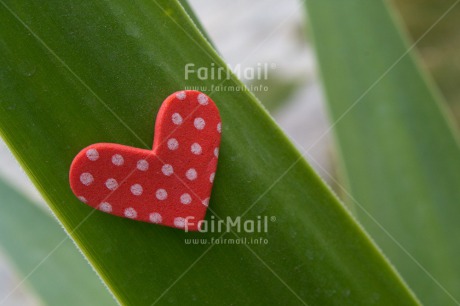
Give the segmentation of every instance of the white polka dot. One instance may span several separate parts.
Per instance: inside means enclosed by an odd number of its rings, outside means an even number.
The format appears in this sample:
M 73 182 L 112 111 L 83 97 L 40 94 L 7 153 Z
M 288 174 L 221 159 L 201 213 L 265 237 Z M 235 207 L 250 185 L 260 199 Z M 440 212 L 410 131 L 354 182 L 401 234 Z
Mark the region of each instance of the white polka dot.
M 137 218 L 137 213 L 135 209 L 131 207 L 124 209 L 124 216 L 128 218 L 133 219 Z
M 202 201 L 202 204 L 207 207 L 208 207 L 209 203 L 209 198 L 206 198 L 206 199 Z
M 222 128 L 221 123 L 220 121 L 217 125 L 217 129 L 218 133 L 221 133 L 221 126 Z
M 191 169 L 187 170 L 186 175 L 187 179 L 191 180 L 191 181 L 196 179 L 197 177 L 197 171 L 193 168 L 189 168 Z
M 117 189 L 118 187 L 118 183 L 115 179 L 112 178 L 108 179 L 105 183 L 106 187 L 110 190 L 112 190 L 112 191 Z
M 211 173 L 210 178 L 209 176 L 209 180 L 212 184 L 213 182 L 215 177 L 215 173 Z
M 186 98 L 186 94 L 185 91 L 181 91 L 181 92 L 176 93 L 176 98 L 180 100 L 184 100 Z
M 162 167 L 162 173 L 167 176 L 171 176 L 174 172 L 172 165 L 168 164 L 164 164 Z
M 205 126 L 205 122 L 203 118 L 199 117 L 197 118 L 195 118 L 194 123 L 195 128 L 199 130 L 203 130 Z
M 89 173 L 83 173 L 80 175 L 80 179 L 81 183 L 87 186 L 88 186 L 94 182 L 94 180 L 93 176 Z
M 137 163 L 137 169 L 141 171 L 147 171 L 149 167 L 149 163 L 145 160 L 139 160 Z
M 186 205 L 191 203 L 192 199 L 190 195 L 191 194 L 185 193 L 181 195 L 180 200 L 182 204 L 186 204 Z
M 191 152 L 196 155 L 198 155 L 202 153 L 202 149 L 200 145 L 197 143 L 193 143 L 191 146 Z
M 172 138 L 167 141 L 167 145 L 170 150 L 174 150 L 178 149 L 179 145 L 178 141 L 174 138 Z
M 180 114 L 176 113 L 175 112 L 172 116 L 172 121 L 175 125 L 179 125 L 182 124 L 183 120 Z
M 174 225 L 178 228 L 184 228 L 185 226 L 185 219 L 181 217 L 176 217 L 174 220 Z
M 158 213 L 151 213 L 149 216 L 149 218 L 152 223 L 156 223 L 157 224 L 162 222 L 162 216 Z
M 89 149 L 86 153 L 87 158 L 91 161 L 95 161 L 99 159 L 99 154 L 97 150 L 95 149 Z
M 112 212 L 112 206 L 111 204 L 107 202 L 102 202 L 104 203 L 99 204 L 99 209 L 104 212 L 108 212 L 106 213 Z
M 120 154 L 116 154 L 112 156 L 112 163 L 117 166 L 122 166 L 124 163 L 124 159 Z
M 207 105 L 208 103 L 208 98 L 205 94 L 201 93 L 200 93 L 197 98 L 199 104 L 203 105 Z
M 143 192 L 143 187 L 139 184 L 135 184 L 131 186 L 130 190 L 133 195 L 138 196 L 142 194 Z
M 216 147 L 214 150 L 214 154 L 216 158 L 218 157 L 219 153 L 219 148 Z
M 78 197 L 78 198 L 81 202 L 86 203 L 87 203 L 87 199 L 85 197 L 81 196 Z
M 156 198 L 159 200 L 164 200 L 166 199 L 168 195 L 166 190 L 164 189 L 158 189 L 156 192 Z

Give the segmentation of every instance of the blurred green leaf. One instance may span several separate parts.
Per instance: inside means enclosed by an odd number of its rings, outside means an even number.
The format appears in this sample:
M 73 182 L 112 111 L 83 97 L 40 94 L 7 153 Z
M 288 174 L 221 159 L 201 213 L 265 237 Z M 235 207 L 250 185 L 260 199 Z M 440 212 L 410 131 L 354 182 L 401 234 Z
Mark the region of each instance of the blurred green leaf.
M 0 205 L 0 247 L 17 270 L 24 277 L 29 276 L 25 281 L 30 284 L 41 300 L 46 305 L 115 305 L 116 303 L 100 280 L 56 221 L 44 211 L 0 179 L 0 194 L 2 199 Z M 0 296 L 0 304 L 4 305 L 8 300 L 8 296 Z
M 91 2 L 53 0 L 42 2 L 0 0 L 0 19 L 6 26 L 0 28 L 0 131 L 57 216 L 121 303 L 131 305 L 174 304 L 219 305 L 315 304 L 366 305 L 413 305 L 418 303 L 378 250 L 294 148 L 252 95 L 245 92 L 227 91 L 211 92 L 211 85 L 242 86 L 234 77 L 223 81 L 209 80 L 201 81 L 194 74 L 186 81 L 183 68 L 188 62 L 200 67 L 226 67 L 224 63 L 201 35 L 176 1 L 124 1 L 118 0 Z M 96 142 L 114 142 L 147 149 L 152 142 L 155 115 L 163 99 L 184 86 L 208 86 L 202 90 L 209 93 L 220 109 L 223 125 L 219 165 L 210 207 L 216 215 L 224 218 L 244 215 L 243 220 L 256 220 L 260 215 L 277 217 L 267 233 L 243 235 L 249 238 L 266 238 L 270 243 L 254 245 L 186 245 L 184 238 L 218 238 L 220 233 L 186 233 L 180 230 L 127 220 L 102 213 L 80 203 L 72 194 L 68 185 L 68 169 L 73 158 L 83 147 Z M 235 238 L 232 232 L 223 238 Z M 208 212 L 207 220 L 215 216 Z
M 460 244 L 457 236 L 460 230 L 460 187 L 460 150 L 436 91 L 418 67 L 417 62 L 391 14 L 383 1 L 354 0 L 346 1 L 323 0 L 319 1 L 309 0 L 307 4 L 326 92 L 345 168 L 351 194 L 356 201 L 359 219 L 417 294 L 426 305 L 456 305 L 460 299 L 460 263 L 458 259 Z

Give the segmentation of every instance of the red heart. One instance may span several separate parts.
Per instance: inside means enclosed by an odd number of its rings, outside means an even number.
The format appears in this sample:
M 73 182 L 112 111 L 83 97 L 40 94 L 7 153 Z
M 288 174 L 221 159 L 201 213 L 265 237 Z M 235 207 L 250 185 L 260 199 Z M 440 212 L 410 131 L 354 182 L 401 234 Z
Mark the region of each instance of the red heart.
M 75 158 L 70 169 L 70 185 L 75 195 L 83 202 L 102 211 L 115 215 L 146 222 L 150 222 L 190 230 L 198 230 L 198 223 L 205 217 L 217 165 L 220 140 L 221 122 L 217 107 L 209 97 L 199 91 L 182 91 L 170 95 L 163 103 L 157 116 L 154 142 L 152 151 L 117 144 L 101 143 L 92 145 L 82 150 Z

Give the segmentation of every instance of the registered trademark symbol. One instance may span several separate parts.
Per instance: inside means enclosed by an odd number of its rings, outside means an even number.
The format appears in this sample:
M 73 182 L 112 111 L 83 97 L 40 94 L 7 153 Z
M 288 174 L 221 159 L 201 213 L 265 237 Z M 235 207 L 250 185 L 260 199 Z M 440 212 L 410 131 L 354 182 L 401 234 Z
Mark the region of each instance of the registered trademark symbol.
M 271 216 L 270 219 L 271 222 L 275 222 L 276 220 L 276 216 Z

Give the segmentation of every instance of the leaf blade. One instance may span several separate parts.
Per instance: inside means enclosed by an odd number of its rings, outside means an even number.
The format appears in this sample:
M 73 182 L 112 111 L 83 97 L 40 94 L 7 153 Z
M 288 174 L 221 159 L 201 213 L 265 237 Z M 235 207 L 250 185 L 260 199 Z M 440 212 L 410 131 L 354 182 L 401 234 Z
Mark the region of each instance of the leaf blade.
M 315 42 L 332 118 L 336 122 L 335 129 L 351 194 L 348 200 L 363 206 L 358 211 L 359 218 L 424 303 L 450 305 L 460 298 L 456 292 L 460 267 L 454 258 L 460 251 L 460 244 L 450 238 L 449 232 L 458 232 L 457 217 L 460 212 L 457 207 L 460 196 L 456 183 L 460 180 L 459 146 L 451 124 L 445 117 L 445 111 L 439 101 L 439 96 L 418 66 L 410 47 L 395 25 L 395 21 L 383 1 L 369 2 L 357 0 L 345 3 L 308 1 L 307 6 L 315 33 Z M 432 251 L 432 246 L 436 246 L 436 252 Z
M 270 246 L 250 246 L 292 289 L 287 288 L 244 246 L 233 246 L 184 245 L 185 238 L 218 238 L 217 234 L 193 234 L 112 217 L 77 203 L 68 186 L 67 173 L 72 158 L 80 149 L 94 142 L 113 142 L 140 147 L 150 144 L 153 137 L 153 119 L 164 97 L 185 86 L 204 85 L 210 87 L 216 83 L 211 80 L 201 81 L 195 76 L 189 80 L 184 80 L 183 69 L 188 62 L 200 67 L 211 67 L 211 62 L 221 67 L 226 66 L 190 22 L 180 6 L 174 1 L 138 1 L 134 4 L 116 1 L 94 3 L 74 6 L 52 1 L 30 8 L 31 3 L 9 2 L 6 7 L 21 13 L 20 17 L 50 48 L 38 44 L 4 9 L 0 12 L 12 27 L 2 33 L 16 54 L 7 56 L 1 66 L 13 66 L 14 61 L 32 58 L 35 64 L 47 59 L 46 65 L 32 75 L 33 81 L 15 71 L 8 73 L 8 85 L 22 84 L 22 91 L 4 90 L 7 95 L 0 107 L 0 130 L 17 156 L 28 169 L 52 208 L 121 303 L 139 305 L 170 302 L 195 304 L 234 303 L 236 299 L 244 304 L 270 303 L 276 300 L 298 305 L 299 301 L 292 291 L 308 303 L 331 303 L 331 295 L 345 295 L 349 304 L 372 302 L 376 299 L 374 292 L 380 292 L 380 303 L 416 304 L 415 298 L 346 211 L 308 166 L 252 95 L 218 91 L 211 96 L 220 108 L 223 126 L 219 165 L 210 206 L 218 216 L 234 218 L 248 210 L 247 218 L 255 220 L 262 214 L 276 216 L 280 225 L 260 236 L 270 239 Z M 368 280 L 367 288 L 351 281 L 358 276 Z M 309 247 L 310 260 L 296 244 Z M 239 82 L 233 77 L 223 85 L 240 86 Z M 29 100 L 28 107 L 18 112 L 9 108 L 23 105 Z M 59 61 L 47 49 L 59 50 Z M 344 262 L 353 266 L 353 273 L 342 267 Z M 364 259 L 369 262 L 369 270 L 360 267 Z M 39 140 L 47 136 L 47 146 L 41 145 Z M 26 40 L 29 48 L 23 50 L 21 39 Z M 249 284 L 244 280 L 257 278 L 258 282 Z M 103 105 L 101 101 L 110 106 L 116 117 Z M 16 127 L 14 122 L 20 122 L 26 126 Z M 54 18 L 39 18 L 50 14 Z M 213 290 L 202 290 L 211 285 Z

